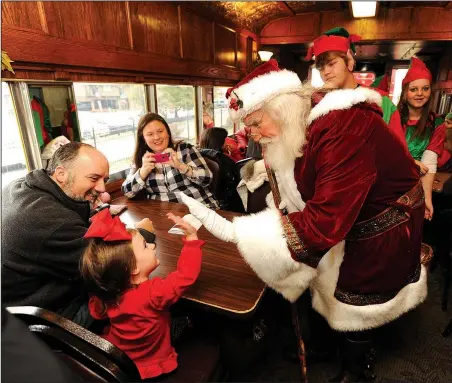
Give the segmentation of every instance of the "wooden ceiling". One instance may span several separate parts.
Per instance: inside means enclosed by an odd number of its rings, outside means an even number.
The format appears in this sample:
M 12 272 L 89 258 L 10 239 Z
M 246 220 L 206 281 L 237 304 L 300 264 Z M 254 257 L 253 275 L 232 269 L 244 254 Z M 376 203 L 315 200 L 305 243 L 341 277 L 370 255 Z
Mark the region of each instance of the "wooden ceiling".
M 251 1 L 247 2 L 233 1 L 195 1 L 190 4 L 192 8 L 196 8 L 208 13 L 214 17 L 218 16 L 238 27 L 243 28 L 255 33 L 259 33 L 266 24 L 276 19 L 303 13 L 326 11 L 340 11 L 349 12 L 349 1 L 273 1 L 255 2 Z M 452 3 L 447 1 L 382 1 L 379 6 L 389 8 L 410 6 L 415 7 L 429 6 L 430 7 L 441 7 L 450 8 Z

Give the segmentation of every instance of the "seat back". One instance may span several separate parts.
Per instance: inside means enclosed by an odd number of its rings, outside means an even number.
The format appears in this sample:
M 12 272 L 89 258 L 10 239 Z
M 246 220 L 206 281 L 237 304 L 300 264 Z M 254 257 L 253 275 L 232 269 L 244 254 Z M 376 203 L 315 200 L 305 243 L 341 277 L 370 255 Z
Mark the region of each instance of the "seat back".
M 253 158 L 251 157 L 247 157 L 249 158 L 246 158 L 242 160 L 236 162 L 237 171 L 240 173 L 241 168 L 247 163 L 251 160 L 253 160 Z
M 210 185 L 210 190 L 215 197 L 217 190 L 220 168 L 219 170 L 219 164 L 215 161 L 205 156 L 203 157 L 212 173 L 213 177 L 212 176 L 212 181 Z
M 81 376 L 91 376 L 90 380 L 105 381 L 139 381 L 141 378 L 135 363 L 122 351 L 109 342 L 69 320 L 53 312 L 33 306 L 7 307 L 9 312 L 25 322 L 33 333 L 34 332 L 48 344 L 66 364 Z

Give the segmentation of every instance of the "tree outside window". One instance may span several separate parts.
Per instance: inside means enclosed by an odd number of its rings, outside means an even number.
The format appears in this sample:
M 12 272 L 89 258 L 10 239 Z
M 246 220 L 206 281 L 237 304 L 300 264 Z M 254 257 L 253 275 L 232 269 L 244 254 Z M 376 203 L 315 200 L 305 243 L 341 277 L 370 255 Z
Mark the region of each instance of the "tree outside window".
M 195 111 L 194 88 L 195 87 L 189 86 L 156 85 L 157 89 L 157 105 L 158 113 L 165 119 L 169 126 L 174 140 L 183 140 L 192 144 L 196 144 L 197 135 L 196 137 Z

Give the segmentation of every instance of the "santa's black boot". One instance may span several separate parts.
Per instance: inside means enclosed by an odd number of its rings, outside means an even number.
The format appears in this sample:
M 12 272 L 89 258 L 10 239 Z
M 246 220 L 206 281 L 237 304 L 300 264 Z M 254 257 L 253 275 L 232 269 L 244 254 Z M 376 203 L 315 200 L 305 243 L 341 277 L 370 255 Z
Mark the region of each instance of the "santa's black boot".
M 343 341 L 340 348 L 341 366 L 341 370 L 339 374 L 329 381 L 331 382 L 367 382 L 374 381 L 376 378 L 373 368 L 375 359 L 375 351 L 372 347 L 370 338 L 368 332 L 364 333 L 349 333 Z

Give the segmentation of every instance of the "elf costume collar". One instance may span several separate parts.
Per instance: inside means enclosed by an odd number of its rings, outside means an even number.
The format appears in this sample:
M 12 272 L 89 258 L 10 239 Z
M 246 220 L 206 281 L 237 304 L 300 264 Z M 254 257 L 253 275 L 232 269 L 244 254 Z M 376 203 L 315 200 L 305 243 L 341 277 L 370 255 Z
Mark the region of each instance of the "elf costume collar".
M 253 112 L 261 108 L 263 105 L 279 95 L 283 94 L 296 92 L 301 87 L 301 82 L 297 74 L 291 71 L 280 69 L 276 60 L 272 59 L 256 68 L 233 88 L 229 88 L 226 94 L 226 99 L 230 101 L 228 107 L 231 120 L 236 121 L 241 119 Z
M 351 36 L 345 28 L 340 27 L 329 30 L 323 33 L 320 37 L 313 41 L 313 45 L 309 48 L 305 60 L 307 61 L 311 60 L 313 56 L 317 57 L 321 54 L 325 52 L 332 51 L 338 51 L 347 53 L 350 48 L 355 54 L 355 47 L 354 43 L 360 41 L 361 37 L 357 35 L 351 34 Z
M 432 82 L 432 74 L 426 66 L 424 62 L 414 56 L 411 61 L 410 67 L 405 77 L 402 82 L 402 86 L 408 84 L 413 81 L 421 79 L 425 79 Z

